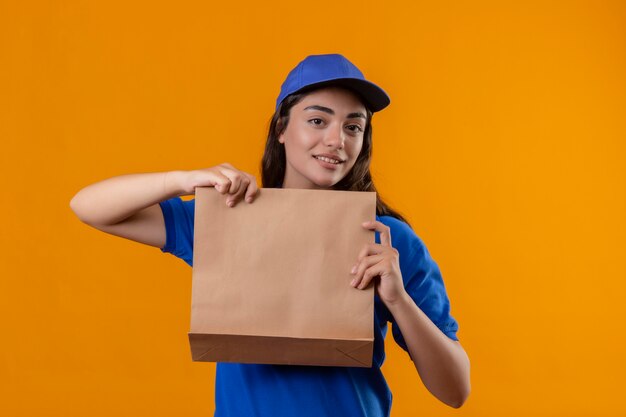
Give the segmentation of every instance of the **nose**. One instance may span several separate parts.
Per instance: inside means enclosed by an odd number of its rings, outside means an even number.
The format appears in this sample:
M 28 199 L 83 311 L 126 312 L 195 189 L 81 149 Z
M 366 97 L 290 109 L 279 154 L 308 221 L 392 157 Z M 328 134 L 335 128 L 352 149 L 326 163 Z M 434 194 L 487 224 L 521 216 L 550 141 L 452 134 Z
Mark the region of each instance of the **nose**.
M 342 149 L 344 148 L 345 137 L 345 133 L 343 130 L 342 126 L 338 126 L 340 127 L 335 127 L 327 129 L 326 134 L 324 139 L 324 143 L 327 147 L 331 148 Z

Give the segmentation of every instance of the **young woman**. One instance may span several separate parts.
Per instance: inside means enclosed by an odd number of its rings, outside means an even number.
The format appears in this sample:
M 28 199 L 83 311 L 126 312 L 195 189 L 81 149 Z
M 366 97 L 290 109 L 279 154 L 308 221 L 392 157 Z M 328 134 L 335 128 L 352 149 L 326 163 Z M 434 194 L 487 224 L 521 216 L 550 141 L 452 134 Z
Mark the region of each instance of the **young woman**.
M 391 395 L 380 369 L 384 359 L 384 338 L 390 321 L 395 341 L 408 352 L 426 388 L 441 401 L 453 407 L 460 407 L 470 393 L 469 360 L 456 336 L 457 323 L 449 313 L 449 302 L 439 270 L 424 245 L 402 217 L 377 197 L 377 221 L 364 223 L 362 227 L 376 231 L 376 243 L 363 247 L 351 271 L 354 277 L 350 285 L 358 289 L 375 285 L 375 346 L 372 368 L 292 366 L 218 363 L 216 375 L 216 416 L 388 416 L 391 408 Z M 342 55 L 310 55 L 290 72 L 282 87 L 271 122 L 262 164 L 262 182 L 265 187 L 375 191 L 369 168 L 372 149 L 372 113 L 381 110 L 390 103 L 385 91 L 364 78 L 362 73 Z M 197 186 L 212 186 L 225 196 L 225 204 L 253 203 L 258 190 L 254 176 L 225 163 L 208 169 L 127 175 L 108 179 L 84 188 L 71 200 L 71 207 L 82 221 L 103 231 L 157 247 L 192 264 L 194 201 L 182 201 L 179 196 L 193 194 Z

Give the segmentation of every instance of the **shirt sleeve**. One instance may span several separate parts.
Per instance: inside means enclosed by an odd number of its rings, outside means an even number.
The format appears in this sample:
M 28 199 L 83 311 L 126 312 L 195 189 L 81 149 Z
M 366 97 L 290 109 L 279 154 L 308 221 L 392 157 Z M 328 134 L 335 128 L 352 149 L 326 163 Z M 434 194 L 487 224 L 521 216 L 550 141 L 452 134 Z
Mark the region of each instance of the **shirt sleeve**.
M 406 223 L 394 218 L 390 221 L 384 221 L 391 229 L 392 244 L 400 254 L 400 267 L 406 291 L 416 304 L 444 334 L 453 340 L 457 340 L 458 323 L 450 314 L 450 303 L 439 267 L 432 258 L 423 242 Z M 395 340 L 403 349 L 407 350 L 406 343 L 402 334 L 393 317 L 389 315 L 392 326 L 392 333 Z
M 192 267 L 193 261 L 193 247 L 194 225 L 194 218 L 195 200 L 183 201 L 179 196 L 159 203 L 164 217 L 166 233 L 166 242 L 161 251 L 166 253 L 170 253 L 184 261 Z

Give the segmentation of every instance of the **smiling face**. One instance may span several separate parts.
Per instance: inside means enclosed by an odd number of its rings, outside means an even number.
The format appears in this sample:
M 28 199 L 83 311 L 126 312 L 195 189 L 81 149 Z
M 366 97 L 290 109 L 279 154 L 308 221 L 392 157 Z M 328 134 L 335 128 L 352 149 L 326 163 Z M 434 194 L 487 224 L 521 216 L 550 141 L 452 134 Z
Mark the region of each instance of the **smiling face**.
M 347 90 L 335 87 L 330 87 L 311 92 L 291 108 L 287 126 L 277 139 L 285 146 L 286 160 L 286 170 L 282 188 L 298 188 L 305 189 L 330 188 L 344 178 L 353 166 L 361 150 L 363 143 L 363 136 L 366 126 L 366 108 L 355 94 Z

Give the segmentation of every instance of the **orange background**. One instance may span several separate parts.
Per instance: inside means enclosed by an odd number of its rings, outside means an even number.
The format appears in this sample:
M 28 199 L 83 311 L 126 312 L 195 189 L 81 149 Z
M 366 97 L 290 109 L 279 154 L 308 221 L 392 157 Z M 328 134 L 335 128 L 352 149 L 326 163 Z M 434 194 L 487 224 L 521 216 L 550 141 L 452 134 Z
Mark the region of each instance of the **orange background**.
M 345 54 L 392 96 L 392 106 L 375 116 L 373 173 L 383 196 L 408 217 L 442 269 L 463 343 L 472 361 L 472 395 L 461 410 L 447 408 L 424 389 L 406 354 L 389 341 L 385 373 L 395 396 L 392 416 L 624 416 L 626 261 L 626 3 L 619 1 L 438 2 L 171 2 L 5 1 L 0 2 L 0 113 L 2 212 L 0 259 L 0 414 L 8 416 L 192 416 L 212 414 L 214 364 L 191 362 L 186 332 L 189 324 L 191 270 L 181 261 L 152 248 L 104 234 L 81 224 L 69 209 L 70 198 L 83 186 L 108 177 L 127 173 L 201 168 L 227 161 L 256 175 L 274 102 L 285 74 L 306 54 L 336 52 Z

